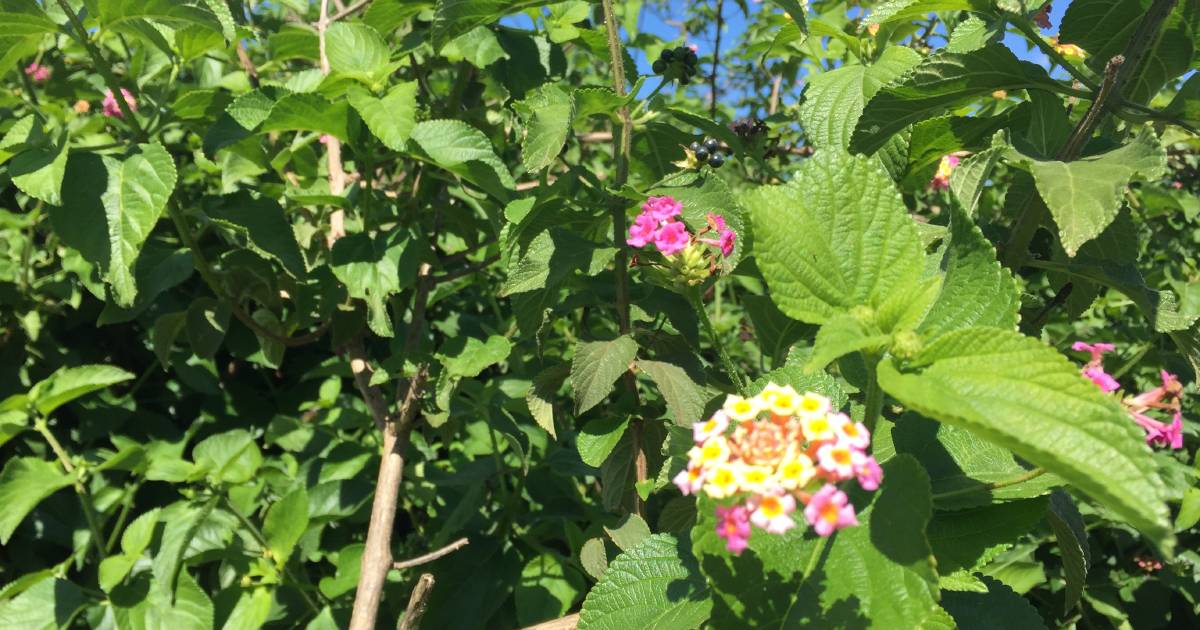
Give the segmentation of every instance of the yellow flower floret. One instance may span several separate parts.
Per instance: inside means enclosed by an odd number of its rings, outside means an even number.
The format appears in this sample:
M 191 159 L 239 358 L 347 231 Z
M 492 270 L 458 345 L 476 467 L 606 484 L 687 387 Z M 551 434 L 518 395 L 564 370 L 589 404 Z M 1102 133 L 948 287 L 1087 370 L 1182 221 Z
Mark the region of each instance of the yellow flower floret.
M 777 473 L 779 484 L 787 490 L 794 490 L 804 488 L 816 476 L 816 469 L 811 459 L 803 453 L 790 456 L 782 462 Z
M 762 492 L 771 484 L 771 470 L 767 468 L 759 466 L 742 466 L 738 472 L 740 473 L 739 486 L 742 491 L 757 492 Z
M 803 399 L 791 386 L 784 386 L 775 391 L 773 396 L 768 401 L 768 407 L 771 413 L 780 416 L 791 416 L 797 412 Z
M 801 419 L 801 426 L 805 439 L 811 442 L 818 442 L 831 441 L 836 439 L 836 429 L 826 414 L 806 416 Z
M 824 416 L 829 412 L 831 404 L 828 398 L 812 392 L 807 392 L 801 398 L 797 407 L 797 412 L 803 417 L 809 417 Z
M 704 466 L 707 466 L 728 461 L 730 453 L 730 449 L 727 440 L 721 436 L 716 436 L 708 439 L 700 446 L 694 449 L 692 459 Z
M 752 420 L 756 418 L 763 408 L 762 402 L 758 397 L 748 398 L 744 398 L 740 396 L 730 395 L 726 400 L 723 408 L 727 415 L 734 420 L 743 421 Z
M 718 499 L 733 495 L 739 491 L 738 472 L 734 466 L 722 463 L 711 468 L 703 488 L 710 497 Z

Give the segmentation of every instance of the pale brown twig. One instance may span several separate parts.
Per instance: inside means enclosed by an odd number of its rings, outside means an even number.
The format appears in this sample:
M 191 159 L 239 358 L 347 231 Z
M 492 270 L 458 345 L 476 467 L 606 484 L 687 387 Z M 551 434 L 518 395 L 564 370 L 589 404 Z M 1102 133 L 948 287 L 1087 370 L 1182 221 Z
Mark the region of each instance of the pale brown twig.
M 469 538 L 463 537 L 439 549 L 407 560 L 392 563 L 392 569 L 401 570 L 428 563 L 450 554 L 469 544 Z
M 432 574 L 421 574 L 413 590 L 404 614 L 397 624 L 397 630 L 418 630 L 422 618 L 425 612 L 430 594 L 435 581 Z

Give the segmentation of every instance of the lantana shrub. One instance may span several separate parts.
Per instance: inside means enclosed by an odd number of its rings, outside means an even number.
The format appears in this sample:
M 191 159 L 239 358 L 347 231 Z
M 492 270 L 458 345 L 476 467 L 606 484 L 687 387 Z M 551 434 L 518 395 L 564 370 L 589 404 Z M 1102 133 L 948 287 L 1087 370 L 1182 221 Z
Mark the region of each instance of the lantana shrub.
M 590 630 L 728 628 L 1200 628 L 1196 379 L 1200 363 L 1200 13 L 1194 0 L 618 2 L 514 0 L 0 0 L 0 629 L 549 628 Z

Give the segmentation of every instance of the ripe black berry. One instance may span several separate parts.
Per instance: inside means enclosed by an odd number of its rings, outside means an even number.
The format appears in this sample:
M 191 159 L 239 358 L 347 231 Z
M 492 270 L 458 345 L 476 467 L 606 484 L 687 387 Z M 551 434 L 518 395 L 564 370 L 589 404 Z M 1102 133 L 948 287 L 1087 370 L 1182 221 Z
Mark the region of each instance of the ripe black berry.
M 724 159 L 719 153 L 710 157 L 708 161 L 709 165 L 713 168 L 719 168 L 724 164 Z
M 704 147 L 711 153 L 715 153 L 719 148 L 719 144 L 717 140 L 710 138 L 704 141 Z
M 705 147 L 700 147 L 698 150 L 694 151 L 696 157 L 698 161 L 703 161 L 709 158 L 710 153 Z
M 695 66 L 698 61 L 698 57 L 695 52 L 688 49 L 685 58 L 688 65 Z
M 701 147 L 701 143 L 694 141 L 689 145 L 690 150 L 694 152 L 698 151 Z
M 665 71 L 667 67 L 667 63 L 660 59 L 653 62 L 652 69 L 655 74 L 661 74 Z
M 660 55 L 660 59 L 665 62 L 670 62 L 674 59 L 673 51 L 669 49 L 662 50 Z

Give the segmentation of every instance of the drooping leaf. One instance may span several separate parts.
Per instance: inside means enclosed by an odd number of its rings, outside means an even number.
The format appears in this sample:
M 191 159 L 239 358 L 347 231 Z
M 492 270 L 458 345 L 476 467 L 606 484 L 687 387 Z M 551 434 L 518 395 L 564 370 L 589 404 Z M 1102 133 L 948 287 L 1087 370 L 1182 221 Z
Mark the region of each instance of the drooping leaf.
M 15 529 L 29 512 L 44 499 L 58 490 L 72 484 L 72 478 L 61 470 L 59 464 L 32 457 L 13 458 L 8 460 L 0 474 L 0 503 L 6 507 L 0 512 L 0 544 L 7 544 Z
M 1037 189 L 1057 224 L 1064 249 L 1073 256 L 1083 244 L 1099 235 L 1117 215 L 1126 186 L 1135 177 L 1150 179 L 1158 177 L 1165 169 L 1165 152 L 1151 131 L 1147 129 L 1138 134 L 1129 144 L 1105 153 L 1089 156 L 1070 162 L 1026 158 L 1037 185 Z
M 1054 533 L 1062 559 L 1064 575 L 1066 583 L 1064 607 L 1064 611 L 1068 612 L 1078 603 L 1083 591 L 1091 562 L 1087 530 L 1077 507 L 1069 495 L 1062 491 L 1056 491 L 1050 495 L 1046 519 Z
M 628 370 L 636 357 L 638 345 L 632 337 L 625 335 L 609 341 L 582 342 L 577 345 L 572 363 L 571 376 L 571 386 L 576 404 L 576 413 L 581 414 L 590 409 L 607 397 L 617 379 Z
M 564 363 L 547 368 L 534 377 L 533 382 L 526 395 L 526 402 L 530 412 L 537 424 L 549 433 L 552 438 L 556 438 L 554 403 L 557 397 L 557 391 L 570 373 L 570 365 Z
M 890 178 L 869 160 L 825 150 L 805 162 L 795 180 L 790 185 L 758 188 L 747 203 L 753 210 L 757 260 L 773 299 L 784 313 L 798 320 L 820 324 L 859 305 L 877 307 L 895 292 L 908 291 L 920 276 L 923 260 L 921 240 Z
M 496 156 L 491 143 L 483 133 L 465 122 L 454 120 L 432 120 L 419 123 L 411 131 L 411 138 L 435 163 L 456 172 L 455 167 L 466 166 L 473 162 L 477 162 L 487 166 L 503 188 L 510 189 L 516 186 L 511 174 L 501 160 Z
M 305 488 L 301 486 L 273 503 L 268 510 L 264 521 L 262 531 L 275 562 L 281 566 L 286 564 L 296 544 L 307 528 L 309 520 L 308 515 L 309 500 Z
M 670 416 L 678 426 L 689 426 L 702 420 L 701 416 L 706 400 L 703 390 L 688 374 L 685 370 L 677 365 L 660 361 L 638 360 L 637 367 L 648 375 L 654 382 L 666 403 Z
M 193 458 L 197 465 L 201 466 L 214 481 L 233 484 L 243 483 L 252 479 L 262 462 L 262 455 L 251 433 L 243 428 L 211 436 L 198 443 L 193 450 Z
M 444 365 L 448 374 L 455 377 L 470 378 L 477 376 L 485 369 L 503 361 L 509 356 L 513 346 L 508 339 L 500 335 L 491 335 L 484 341 L 474 337 L 458 336 L 447 341 L 439 350 L 436 356 Z
M 349 296 L 367 301 L 369 315 L 368 322 L 372 331 L 381 336 L 390 337 L 394 334 L 387 308 L 388 297 L 414 283 L 417 264 L 416 250 L 411 239 L 401 230 L 394 230 L 387 234 L 381 234 L 373 238 L 365 233 L 353 234 L 337 240 L 331 252 L 331 268 L 338 280 L 345 284 Z
M 259 131 L 263 133 L 279 131 L 311 131 L 333 136 L 344 142 L 350 139 L 349 123 L 350 119 L 350 107 L 344 99 L 334 103 L 315 93 L 297 93 L 284 96 L 274 103 L 268 116 L 262 123 Z
M 977 50 L 966 53 L 941 52 L 930 57 L 904 76 L 881 89 L 865 106 L 850 143 L 851 152 L 869 154 L 885 144 L 888 138 L 908 125 L 946 110 L 972 97 L 990 94 L 998 89 L 1011 90 L 1035 88 L 1053 89 L 1057 86 L 1041 67 L 1017 59 L 1009 49 L 999 44 L 990 44 Z
M 574 103 L 571 92 L 553 84 L 547 84 L 527 93 L 525 99 L 514 104 L 514 109 L 521 113 L 525 126 L 525 133 L 522 145 L 522 162 L 526 170 L 533 172 L 538 171 L 552 164 L 561 151 L 572 126 Z
M 206 207 L 205 213 L 218 224 L 244 236 L 251 250 L 267 258 L 277 260 L 294 278 L 306 275 L 307 267 L 291 225 L 286 219 L 283 208 L 275 200 L 265 197 L 255 197 L 246 190 L 223 197 Z
M 1104 396 L 1094 385 L 1080 376 L 1077 367 L 1040 342 L 1011 331 L 985 328 L 969 328 L 947 333 L 924 348 L 911 362 L 901 363 L 889 358 L 878 365 L 879 381 L 884 390 L 915 411 L 947 423 L 960 425 L 1066 480 L 1138 529 L 1168 554 L 1175 543 L 1168 524 L 1161 480 L 1139 429 L 1113 400 Z
M 636 627 L 648 628 L 655 627 L 687 629 L 697 627 L 707 619 L 712 606 L 707 587 L 700 573 L 689 542 L 666 534 L 656 534 L 647 538 L 639 545 L 619 556 L 610 563 L 601 580 L 587 595 L 581 611 L 578 626 L 579 630 L 615 630 Z
M 583 426 L 576 438 L 576 445 L 582 461 L 590 466 L 599 467 L 606 461 L 626 432 L 629 419 L 613 414 L 593 419 Z

